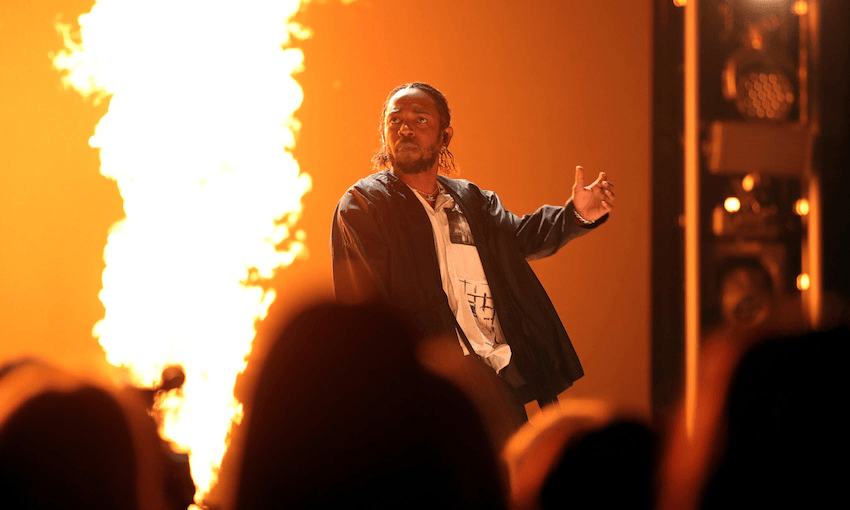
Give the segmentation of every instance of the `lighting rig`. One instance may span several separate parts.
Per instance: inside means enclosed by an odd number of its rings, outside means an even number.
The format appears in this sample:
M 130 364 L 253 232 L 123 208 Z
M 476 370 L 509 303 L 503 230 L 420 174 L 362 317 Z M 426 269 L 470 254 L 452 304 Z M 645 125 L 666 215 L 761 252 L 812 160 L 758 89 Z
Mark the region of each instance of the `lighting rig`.
M 703 331 L 722 325 L 754 326 L 764 321 L 777 301 L 799 301 L 802 315 L 811 318 L 812 284 L 817 268 L 816 247 L 811 244 L 817 226 L 811 222 L 812 198 L 816 184 L 812 166 L 812 150 L 816 127 L 810 95 L 812 53 L 810 0 L 700 0 L 698 9 L 699 91 L 698 95 L 699 167 L 700 320 Z

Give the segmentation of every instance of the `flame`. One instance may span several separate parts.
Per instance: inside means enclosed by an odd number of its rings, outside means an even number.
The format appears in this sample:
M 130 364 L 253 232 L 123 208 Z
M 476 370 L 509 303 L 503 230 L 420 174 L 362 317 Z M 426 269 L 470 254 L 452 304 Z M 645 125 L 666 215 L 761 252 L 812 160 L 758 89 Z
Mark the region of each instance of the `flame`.
M 215 483 L 232 424 L 242 419 L 241 404 L 232 396 L 235 379 L 245 367 L 257 321 L 263 318 L 276 295 L 259 284 L 304 251 L 304 233 L 293 228 L 301 210 L 300 199 L 310 186 L 309 176 L 301 173 L 291 153 L 298 125 L 292 115 L 302 101 L 302 91 L 292 76 L 302 65 L 301 51 L 287 47 L 294 33 L 305 37 L 303 30 L 289 21 L 299 8 L 299 1 L 99 0 L 89 12 L 79 17 L 79 32 L 58 24 L 65 37 L 65 48 L 54 56 L 54 66 L 63 72 L 63 84 L 89 98 L 109 100 L 108 113 L 101 119 L 89 144 L 100 149 L 101 174 L 116 181 L 124 202 L 125 218 L 111 227 L 104 254 L 106 264 L 100 296 L 106 315 L 92 329 L 113 365 L 126 367 L 134 385 L 152 386 L 158 382 L 164 366 L 177 363 L 185 369 L 186 381 L 181 391 L 169 393 L 157 403 L 162 414 L 161 433 L 188 451 L 199 502 Z

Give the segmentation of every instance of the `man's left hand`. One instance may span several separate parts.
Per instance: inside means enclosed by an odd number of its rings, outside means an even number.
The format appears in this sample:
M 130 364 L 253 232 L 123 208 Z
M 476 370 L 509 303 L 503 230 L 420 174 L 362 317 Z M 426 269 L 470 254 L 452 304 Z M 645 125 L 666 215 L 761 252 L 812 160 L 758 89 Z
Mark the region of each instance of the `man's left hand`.
M 598 177 L 592 184 L 585 186 L 585 181 L 584 170 L 580 165 L 576 167 L 575 181 L 572 192 L 572 199 L 576 212 L 584 219 L 592 222 L 597 220 L 612 210 L 614 205 L 614 201 L 613 184 L 607 180 L 606 172 L 600 172 Z

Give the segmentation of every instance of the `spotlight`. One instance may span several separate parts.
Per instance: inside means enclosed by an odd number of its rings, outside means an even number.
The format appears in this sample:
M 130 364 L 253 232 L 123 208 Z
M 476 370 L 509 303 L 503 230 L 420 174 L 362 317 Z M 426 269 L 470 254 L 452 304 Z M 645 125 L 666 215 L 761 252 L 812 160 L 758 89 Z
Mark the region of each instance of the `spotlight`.
M 753 119 L 783 120 L 787 117 L 794 102 L 794 95 L 791 83 L 785 74 L 769 70 L 761 69 L 748 72 L 738 78 L 735 97 L 736 107 L 743 116 Z
M 739 211 L 741 207 L 741 201 L 736 197 L 727 197 L 724 202 L 724 208 L 727 212 L 732 213 Z
M 734 103 L 739 114 L 745 119 L 779 121 L 785 120 L 790 114 L 795 103 L 794 67 L 788 59 L 783 57 L 775 48 L 765 44 L 765 35 L 776 28 L 780 22 L 775 20 L 769 23 L 749 23 L 743 39 L 744 45 L 730 55 L 725 64 L 722 74 L 723 95 L 725 99 Z
M 809 289 L 810 285 L 810 280 L 809 275 L 805 273 L 798 274 L 796 281 L 796 285 L 799 290 L 803 291 Z
M 808 0 L 795 0 L 793 7 L 793 11 L 796 15 L 801 16 L 805 16 L 808 12 Z
M 718 55 L 706 72 L 719 72 L 720 87 L 708 86 L 717 102 L 711 104 L 718 116 L 708 124 L 707 167 L 711 173 L 751 174 L 756 173 L 798 177 L 802 174 L 811 151 L 811 132 L 800 117 L 806 106 L 801 90 L 799 52 L 799 11 L 806 9 L 793 0 L 714 0 L 716 22 L 721 31 L 715 48 L 707 47 L 706 52 Z M 718 75 L 705 74 L 712 80 Z

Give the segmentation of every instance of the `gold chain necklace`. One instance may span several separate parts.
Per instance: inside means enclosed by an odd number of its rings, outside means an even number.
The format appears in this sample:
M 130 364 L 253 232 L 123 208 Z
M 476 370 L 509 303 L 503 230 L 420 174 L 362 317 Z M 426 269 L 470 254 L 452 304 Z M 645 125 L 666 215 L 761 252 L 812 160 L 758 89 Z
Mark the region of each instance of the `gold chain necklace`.
M 429 194 L 414 188 L 413 189 L 429 202 L 431 201 L 435 201 L 440 192 L 440 188 L 438 184 L 435 190 L 435 191 Z

